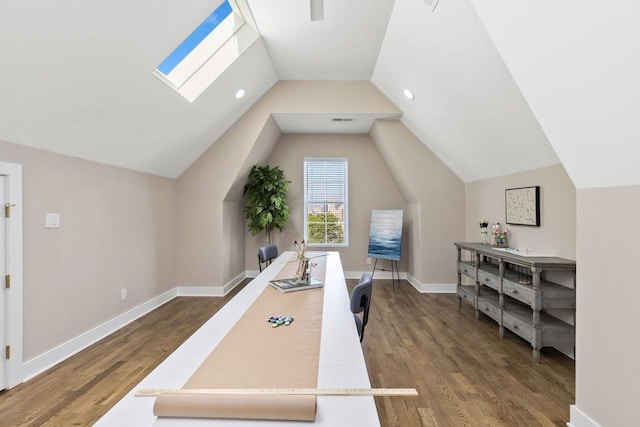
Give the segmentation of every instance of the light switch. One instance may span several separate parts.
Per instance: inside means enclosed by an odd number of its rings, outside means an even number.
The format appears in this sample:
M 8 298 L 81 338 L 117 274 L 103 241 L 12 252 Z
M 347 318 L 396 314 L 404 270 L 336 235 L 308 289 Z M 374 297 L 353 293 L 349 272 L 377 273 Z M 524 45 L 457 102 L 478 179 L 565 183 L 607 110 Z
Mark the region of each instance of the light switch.
M 60 214 L 58 213 L 46 213 L 45 216 L 45 228 L 48 229 L 56 229 L 60 228 Z

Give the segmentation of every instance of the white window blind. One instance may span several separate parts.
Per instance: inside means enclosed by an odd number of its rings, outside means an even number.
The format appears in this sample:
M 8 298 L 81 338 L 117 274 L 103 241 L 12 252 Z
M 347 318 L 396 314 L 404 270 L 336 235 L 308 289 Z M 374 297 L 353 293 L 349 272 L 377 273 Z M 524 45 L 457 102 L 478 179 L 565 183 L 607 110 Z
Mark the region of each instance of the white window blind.
M 317 159 L 305 159 L 304 165 L 305 191 L 305 240 L 309 245 L 348 246 L 348 166 L 347 159 L 340 158 L 324 159 Z

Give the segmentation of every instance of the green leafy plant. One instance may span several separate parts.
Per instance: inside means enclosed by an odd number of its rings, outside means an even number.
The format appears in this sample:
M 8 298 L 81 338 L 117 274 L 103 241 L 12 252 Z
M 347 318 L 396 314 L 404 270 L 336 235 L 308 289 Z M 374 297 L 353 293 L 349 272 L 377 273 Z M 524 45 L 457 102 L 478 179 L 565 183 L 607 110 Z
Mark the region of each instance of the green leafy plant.
M 244 209 L 246 218 L 250 221 L 248 227 L 252 235 L 256 235 L 263 231 L 266 231 L 267 243 L 271 244 L 271 234 L 274 229 L 285 231 L 285 224 L 290 216 L 290 209 L 286 202 L 286 195 L 291 181 L 286 180 L 283 171 L 277 166 L 272 168 L 268 165 L 260 167 L 254 164 L 248 176 L 248 181 L 244 188 L 243 194 L 247 196 L 247 202 Z

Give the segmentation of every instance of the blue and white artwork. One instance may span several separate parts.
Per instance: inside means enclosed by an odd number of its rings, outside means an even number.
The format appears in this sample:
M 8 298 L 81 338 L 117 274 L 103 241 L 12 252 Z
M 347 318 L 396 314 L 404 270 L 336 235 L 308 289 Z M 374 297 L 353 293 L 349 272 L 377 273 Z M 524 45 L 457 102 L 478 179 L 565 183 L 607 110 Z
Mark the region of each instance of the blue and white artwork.
M 368 251 L 368 257 L 375 258 L 393 260 L 399 260 L 401 253 L 402 236 L 403 214 L 403 210 L 372 210 Z

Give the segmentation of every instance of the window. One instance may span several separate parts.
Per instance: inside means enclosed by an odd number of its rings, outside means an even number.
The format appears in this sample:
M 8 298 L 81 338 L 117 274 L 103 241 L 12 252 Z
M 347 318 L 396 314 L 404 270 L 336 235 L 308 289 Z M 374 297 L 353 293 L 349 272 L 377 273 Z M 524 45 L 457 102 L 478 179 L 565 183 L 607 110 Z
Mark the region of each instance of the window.
M 305 206 L 304 210 L 305 240 L 309 245 L 322 246 L 348 246 L 348 164 L 347 159 L 341 158 L 321 159 L 311 158 L 304 161 L 304 189 Z
M 192 102 L 211 84 L 249 47 L 260 37 L 250 13 L 246 0 L 224 0 L 218 2 L 218 6 L 210 16 L 199 26 L 153 71 L 154 75 L 189 101 Z
M 233 21 L 225 19 L 232 13 L 231 5 L 225 0 L 214 12 L 165 59 L 156 69 L 167 77 L 172 70 L 183 61 L 186 56 L 217 28 L 222 29 L 220 26 L 224 21 L 227 26 Z M 222 43 L 219 42 L 215 48 L 218 49 Z

